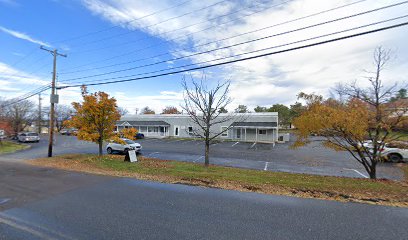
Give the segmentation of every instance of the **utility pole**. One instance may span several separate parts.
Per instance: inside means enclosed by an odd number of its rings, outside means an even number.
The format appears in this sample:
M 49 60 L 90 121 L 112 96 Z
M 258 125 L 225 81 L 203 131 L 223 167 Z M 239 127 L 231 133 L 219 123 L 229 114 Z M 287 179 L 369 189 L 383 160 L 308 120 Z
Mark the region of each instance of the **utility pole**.
M 67 57 L 67 55 L 58 53 L 57 49 L 51 50 L 47 49 L 42 46 L 41 45 L 40 49 L 50 52 L 53 56 L 53 71 L 51 88 L 52 90 L 50 100 L 50 113 L 49 134 L 49 140 L 48 153 L 48 157 L 52 157 L 53 146 L 53 142 L 54 136 L 53 138 L 54 126 L 55 117 L 54 108 L 54 104 L 59 102 L 58 101 L 58 95 L 55 95 L 55 91 L 56 87 L 55 88 L 56 74 L 56 70 L 57 56 Z
M 39 99 L 38 107 L 39 105 L 38 112 L 38 133 L 41 134 L 41 126 L 42 118 L 42 114 L 41 99 L 42 101 L 41 97 L 41 93 L 38 94 L 39 98 L 38 101 Z

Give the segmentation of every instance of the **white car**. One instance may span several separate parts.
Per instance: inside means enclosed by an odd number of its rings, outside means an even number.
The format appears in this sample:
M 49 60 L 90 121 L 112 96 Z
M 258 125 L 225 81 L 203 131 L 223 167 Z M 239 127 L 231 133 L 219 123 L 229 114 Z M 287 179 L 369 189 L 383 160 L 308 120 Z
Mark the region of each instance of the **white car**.
M 384 148 L 381 152 L 382 156 L 384 156 L 385 160 L 388 161 L 393 162 L 397 162 L 408 161 L 408 148 L 399 148 L 396 146 L 392 144 L 386 144 Z
M 120 138 L 126 143 L 124 144 L 114 142 L 110 142 L 107 146 L 106 149 L 108 154 L 112 154 L 114 152 L 126 152 L 130 150 L 135 150 L 136 152 L 140 152 L 142 148 L 142 147 L 139 143 L 135 143 L 135 142 L 129 139 L 124 138 Z
M 20 142 L 38 142 L 40 141 L 40 137 L 38 133 L 32 132 L 24 132 L 19 134 L 18 133 L 17 140 Z
M 383 157 L 385 161 L 393 162 L 397 162 L 408 161 L 408 145 L 405 143 L 401 143 L 395 142 L 393 143 L 385 143 L 384 147 L 380 149 L 381 154 Z M 362 145 L 371 151 L 372 151 L 373 147 L 372 141 L 369 140 L 364 142 L 363 143 Z M 381 144 L 380 141 L 379 144 Z

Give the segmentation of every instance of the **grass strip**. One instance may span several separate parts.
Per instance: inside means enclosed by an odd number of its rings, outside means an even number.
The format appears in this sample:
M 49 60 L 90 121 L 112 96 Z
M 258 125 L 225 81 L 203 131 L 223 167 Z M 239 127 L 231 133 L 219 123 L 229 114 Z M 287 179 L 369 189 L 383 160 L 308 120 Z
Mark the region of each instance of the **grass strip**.
M 132 177 L 140 179 L 171 183 L 176 183 L 235 190 L 284 195 L 310 198 L 314 198 L 353 202 L 360 202 L 393 206 L 408 207 L 408 182 L 401 182 L 381 179 L 377 180 L 338 177 L 265 171 L 251 170 L 211 165 L 207 168 L 200 164 L 139 157 L 139 162 L 135 163 L 123 162 L 123 156 L 104 156 L 100 158 L 94 155 L 85 155 L 73 154 L 49 158 L 37 159 L 29 162 L 34 165 L 46 166 L 68 170 L 123 177 Z
M 28 148 L 28 146 L 8 141 L 0 141 L 0 154 L 11 153 L 20 150 Z

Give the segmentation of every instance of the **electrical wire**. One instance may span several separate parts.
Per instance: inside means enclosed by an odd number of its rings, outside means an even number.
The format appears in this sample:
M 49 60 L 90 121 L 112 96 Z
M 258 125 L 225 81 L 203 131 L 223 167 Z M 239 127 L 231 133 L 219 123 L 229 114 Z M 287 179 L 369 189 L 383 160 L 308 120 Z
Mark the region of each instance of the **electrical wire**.
M 192 57 L 212 52 L 231 48 L 263 40 L 296 32 L 332 23 L 359 16 L 371 13 L 377 11 L 382 10 L 391 6 L 399 6 L 397 5 L 390 5 L 383 7 L 374 9 L 362 12 L 331 20 L 295 29 L 275 34 L 267 36 L 246 41 L 226 46 L 209 50 L 188 55 L 176 58 L 169 59 L 149 64 L 142 65 L 134 67 L 103 73 L 90 75 L 81 77 L 73 78 L 62 80 L 59 82 L 68 82 L 73 80 L 77 80 L 107 75 L 132 70 L 149 66 L 152 66 L 173 61 L 175 61 Z M 405 3 L 408 3 L 406 0 Z
M 246 61 L 259 58 L 298 50 L 312 47 L 330 43 L 352 38 L 365 35 L 383 31 L 404 26 L 408 25 L 408 22 L 402 23 L 376 29 L 336 38 L 314 43 L 286 49 L 273 52 L 266 53 L 244 58 L 227 61 L 219 63 L 212 64 L 175 71 L 159 74 L 136 78 L 126 79 L 122 80 L 110 81 L 98 83 L 82 84 L 70 85 L 58 87 L 58 89 L 72 88 L 73 87 L 88 86 L 105 85 L 110 84 L 127 82 L 140 80 L 153 78 L 187 72 L 199 70 L 233 63 Z
M 182 38 L 184 38 L 193 34 L 204 31 L 210 29 L 215 27 L 213 27 L 209 27 L 204 29 L 191 33 L 171 39 L 166 40 L 165 39 L 163 43 L 155 45 L 151 45 L 146 48 L 138 49 L 117 55 L 107 58 L 83 64 L 68 68 L 71 69 L 75 69 L 91 65 L 98 63 L 109 61 L 114 59 L 119 58 L 126 56 L 131 55 L 140 51 L 149 49 L 156 46 L 176 40 Z M 265 11 L 267 9 L 273 8 L 288 2 L 292 1 L 294 0 L 289 0 L 269 7 L 268 8 L 245 15 L 245 17 L 247 17 L 254 14 Z M 181 30 L 185 29 L 192 26 L 196 25 L 197 24 L 194 24 L 180 28 L 168 31 L 164 33 L 163 34 Z M 227 23 L 232 22 L 238 19 L 241 19 L 242 17 L 231 20 L 224 23 L 218 24 L 216 27 L 218 27 Z M 150 38 L 151 37 L 143 37 L 133 41 L 133 43 L 137 41 Z M 229 13 L 229 14 L 224 15 L 213 18 L 212 20 L 232 14 L 233 13 Z M 60 73 L 64 74 L 66 71 L 64 68 Z M 199 23 L 201 23 L 206 22 L 210 20 L 209 18 L 208 20 Z M 240 9 L 239 11 L 235 11 L 237 12 L 241 11 Z M 366 0 L 361 0 L 364 1 Z
M 196 48 L 227 40 L 242 36 L 253 33 L 279 26 L 298 21 L 336 10 L 366 1 L 367 0 L 361 0 L 354 2 L 333 8 L 322 11 L 316 13 L 301 17 L 271 25 L 254 30 L 225 38 L 201 44 L 194 46 Z M 163 56 L 181 52 L 187 49 L 181 49 L 181 50 L 162 53 L 157 55 L 125 62 L 102 66 L 101 67 L 89 68 L 72 71 L 65 71 L 60 72 L 61 75 L 66 74 L 78 73 L 79 72 L 95 70 L 116 66 L 123 65 L 136 62 L 152 59 Z M 171 41 L 176 39 L 169 39 L 162 43 L 158 44 L 154 44 L 144 48 L 136 50 L 137 52 L 149 49 L 155 47 Z M 187 35 L 191 35 L 204 30 L 201 30 Z M 212 27 L 204 29 L 205 30 L 212 29 Z M 217 25 L 219 26 L 225 24 L 225 23 Z M 236 18 L 231 21 L 237 20 Z M 83 67 L 84 65 L 79 66 Z M 185 35 L 181 37 L 185 37 Z M 85 64 L 88 65 L 90 64 Z

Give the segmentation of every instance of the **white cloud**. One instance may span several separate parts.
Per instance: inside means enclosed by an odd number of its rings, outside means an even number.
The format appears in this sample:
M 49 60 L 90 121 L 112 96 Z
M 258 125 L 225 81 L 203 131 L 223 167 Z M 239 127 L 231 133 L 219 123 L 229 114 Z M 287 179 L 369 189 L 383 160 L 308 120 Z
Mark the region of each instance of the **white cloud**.
M 0 79 L 0 96 L 8 98 L 13 98 L 24 94 L 32 90 L 47 84 L 50 82 L 45 80 L 38 76 L 27 73 L 14 68 L 4 63 L 0 62 L 0 74 L 1 72 Z
M 4 27 L 0 26 L 0 31 L 1 31 L 14 37 L 31 42 L 32 43 L 45 46 L 47 47 L 51 47 L 52 46 L 47 43 L 33 38 L 27 34 L 20 32 L 8 29 Z
M 205 46 L 199 46 L 203 44 L 304 16 L 349 3 L 349 0 L 328 1 L 310 0 L 296 0 L 274 8 L 275 1 L 263 1 L 255 10 L 266 9 L 262 12 L 248 16 L 252 12 L 248 8 L 257 4 L 252 1 L 230 1 L 216 7 L 186 15 L 180 18 L 175 17 L 211 4 L 217 1 L 192 1 L 182 7 L 173 9 L 147 18 L 143 18 L 126 25 L 126 22 L 153 12 L 172 6 L 173 0 L 140 2 L 129 0 L 112 1 L 106 0 L 84 0 L 84 5 L 93 13 L 113 23 L 131 29 L 139 29 L 151 35 L 173 42 L 174 50 L 183 50 L 176 54 L 180 56 L 238 43 L 249 40 L 279 33 L 368 10 L 394 3 L 390 0 L 382 1 L 367 1 L 310 18 L 271 28 L 261 31 Z M 403 81 L 402 73 L 408 59 L 408 47 L 406 43 L 405 29 L 401 28 L 320 46 L 223 66 L 213 71 L 221 74 L 211 74 L 210 79 L 231 79 L 232 83 L 231 95 L 234 99 L 234 105 L 246 104 L 252 107 L 259 105 L 270 105 L 276 103 L 290 104 L 296 101 L 296 95 L 301 91 L 314 92 L 328 96 L 330 90 L 336 83 L 362 79 L 362 70 L 371 68 L 372 52 L 377 45 L 399 49 L 395 52 L 400 55 L 384 73 L 385 79 Z M 378 12 L 279 36 L 229 49 L 195 56 L 189 59 L 196 63 L 234 54 L 246 52 L 296 41 L 336 31 L 343 30 L 405 14 L 402 7 L 395 7 Z M 246 10 L 220 19 L 209 20 L 221 14 L 231 13 L 246 8 Z M 384 24 L 373 27 L 334 36 L 336 37 L 388 25 Z M 179 31 L 172 30 L 199 22 L 204 22 Z M 307 43 L 298 43 L 290 46 L 277 48 L 269 51 L 279 50 L 290 47 L 299 46 Z M 163 24 L 156 24 L 170 18 L 175 18 Z M 222 23 L 241 17 L 240 19 L 227 24 Z M 309 43 L 328 39 L 332 36 L 309 42 Z M 194 77 L 198 77 L 197 72 L 193 72 Z M 207 28 L 211 29 L 194 33 Z M 162 106 L 167 104 L 163 101 Z

